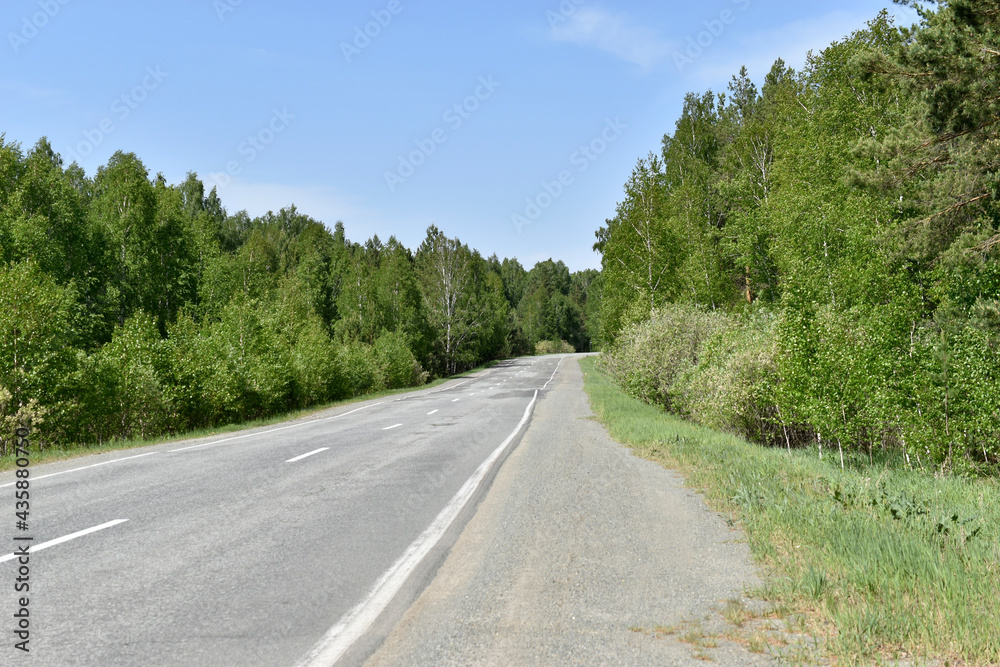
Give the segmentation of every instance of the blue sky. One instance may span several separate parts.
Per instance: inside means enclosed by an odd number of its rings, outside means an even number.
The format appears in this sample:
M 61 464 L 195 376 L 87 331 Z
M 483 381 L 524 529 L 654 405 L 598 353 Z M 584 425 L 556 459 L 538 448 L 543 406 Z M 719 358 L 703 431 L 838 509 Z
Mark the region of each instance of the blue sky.
M 395 236 L 414 250 L 432 223 L 488 255 L 518 258 L 526 267 L 553 256 L 576 270 L 600 267 L 592 233 L 613 213 L 635 160 L 658 147 L 663 134 L 672 130 L 686 91 L 721 90 L 744 63 L 758 83 L 778 56 L 798 68 L 809 49 L 818 50 L 862 26 L 886 6 L 908 25 L 915 17 L 887 0 L 843 0 L 836 4 L 754 0 L 683 2 L 564 0 L 468 3 L 421 0 L 366 0 L 350 3 L 243 0 L 172 0 L 168 2 L 93 0 L 5 0 L 0 10 L 0 132 L 27 149 L 45 135 L 68 163 L 76 159 L 90 176 L 118 149 L 135 152 L 150 170 L 177 184 L 192 170 L 210 187 L 215 184 L 227 209 L 259 215 L 291 204 L 331 226 L 342 219 L 351 240 Z

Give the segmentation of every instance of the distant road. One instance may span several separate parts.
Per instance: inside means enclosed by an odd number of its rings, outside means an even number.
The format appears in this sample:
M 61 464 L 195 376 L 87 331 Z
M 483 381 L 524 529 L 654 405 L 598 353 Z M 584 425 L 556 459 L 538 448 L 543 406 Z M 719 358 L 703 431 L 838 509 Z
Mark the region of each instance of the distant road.
M 15 560 L 14 472 L 0 473 L 0 591 L 0 664 L 65 665 L 311 665 L 344 655 L 347 662 L 372 651 L 429 580 L 498 468 L 524 430 L 535 401 L 546 393 L 562 356 L 510 360 L 468 379 L 451 381 L 442 387 L 345 406 L 295 421 L 201 440 L 173 443 L 32 467 L 30 531 L 38 554 L 30 554 L 30 654 L 14 650 Z

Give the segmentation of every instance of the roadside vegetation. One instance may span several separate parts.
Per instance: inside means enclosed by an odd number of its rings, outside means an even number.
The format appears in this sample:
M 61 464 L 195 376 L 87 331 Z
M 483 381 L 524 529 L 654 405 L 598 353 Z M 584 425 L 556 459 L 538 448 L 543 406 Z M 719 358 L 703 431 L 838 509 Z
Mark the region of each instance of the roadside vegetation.
M 996 601 L 1000 571 L 1000 157 L 1000 67 L 1000 9 L 971 0 L 902 3 L 917 9 L 921 21 L 910 29 L 895 25 L 887 12 L 819 53 L 811 53 L 800 72 L 777 60 L 759 90 L 744 67 L 722 93 L 689 94 L 673 133 L 634 168 L 614 217 L 598 230 L 595 249 L 602 253 L 601 297 L 593 328 L 602 357 L 583 362 L 595 411 L 617 440 L 630 444 L 639 454 L 680 470 L 720 510 L 744 526 L 753 553 L 770 574 L 761 596 L 833 658 L 848 664 L 915 658 L 954 664 L 1000 664 L 1000 608 Z
M 842 469 L 836 452 L 820 451 L 814 446 L 790 450 L 757 445 L 737 436 L 693 424 L 627 395 L 589 357 L 580 361 L 594 412 L 616 440 L 630 445 L 637 454 L 681 471 L 691 486 L 704 492 L 712 506 L 744 529 L 752 552 L 767 574 L 765 587 L 753 593 L 769 601 L 785 623 L 844 664 L 865 664 L 905 658 L 950 660 L 954 664 L 997 664 L 1000 660 L 1000 608 L 997 604 L 997 581 L 1000 574 L 1000 485 L 997 481 L 955 476 L 933 476 L 904 467 L 899 454 L 847 452 Z M 779 656 L 785 650 L 780 641 L 768 649 Z M 759 645 L 766 634 L 751 638 Z
M 1000 104 L 1000 10 L 992 3 L 952 0 L 938 3 L 906 2 L 921 10 L 920 25 L 901 29 L 885 11 L 853 34 L 808 57 L 800 72 L 777 60 L 758 89 L 745 68 L 734 76 L 725 93 L 688 94 L 675 130 L 633 170 L 615 216 L 596 233 L 603 263 L 598 339 L 608 371 L 633 394 L 693 420 L 778 447 L 822 447 L 845 457 L 890 458 L 926 472 L 995 475 L 1000 459 Z
M 0 135 L 0 456 L 6 455 L 15 427 L 29 427 L 32 447 L 69 447 L 144 439 L 272 417 L 369 393 L 421 385 L 498 358 L 532 353 L 540 341 L 563 341 L 571 350 L 589 350 L 588 299 L 598 274 L 594 269 L 573 273 L 560 261 L 545 260 L 528 270 L 515 259 L 487 257 L 431 225 L 416 250 L 374 236 L 364 243 L 350 242 L 340 221 L 330 227 L 290 207 L 256 218 L 226 211 L 216 189 L 207 192 L 194 172 L 181 184 L 169 185 L 161 174 L 152 177 L 136 155 L 119 151 L 90 177 L 76 164 L 66 165 L 44 137 L 27 153 Z

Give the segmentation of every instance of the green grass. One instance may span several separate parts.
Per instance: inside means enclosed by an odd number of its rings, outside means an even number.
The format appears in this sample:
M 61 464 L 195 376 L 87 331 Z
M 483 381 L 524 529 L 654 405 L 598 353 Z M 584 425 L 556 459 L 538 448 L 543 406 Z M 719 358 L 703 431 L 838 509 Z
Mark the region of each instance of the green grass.
M 1000 486 L 995 479 L 939 477 L 907 469 L 891 459 L 873 462 L 857 457 L 844 472 L 838 458 L 828 451 L 820 461 L 816 448 L 792 451 L 766 448 L 682 420 L 626 395 L 595 367 L 594 357 L 580 361 L 594 412 L 615 439 L 631 446 L 637 454 L 681 471 L 690 485 L 704 492 L 710 504 L 744 527 L 752 553 L 768 574 L 766 584 L 759 594 L 805 625 L 802 629 L 824 638 L 825 649 L 842 664 L 868 664 L 908 657 L 972 664 L 1000 664 Z
M 481 366 L 448 378 L 440 378 L 422 386 L 376 392 L 289 412 L 249 421 L 181 432 L 171 435 L 163 435 L 145 439 L 111 440 L 97 444 L 68 444 L 64 446 L 50 446 L 40 452 L 32 447 L 31 464 L 36 465 L 112 451 L 126 450 L 169 442 L 197 439 L 285 422 L 303 418 L 336 407 L 408 392 L 432 388 L 457 378 L 465 378 L 494 365 L 497 362 L 490 362 Z M 0 472 L 16 468 L 16 457 L 12 454 L 0 456 Z

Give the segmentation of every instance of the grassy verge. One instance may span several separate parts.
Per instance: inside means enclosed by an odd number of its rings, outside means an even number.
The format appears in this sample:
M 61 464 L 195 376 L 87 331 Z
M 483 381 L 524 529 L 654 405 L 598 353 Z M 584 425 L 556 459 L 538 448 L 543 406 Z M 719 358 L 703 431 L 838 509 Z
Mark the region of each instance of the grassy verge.
M 818 449 L 787 451 L 760 447 L 735 437 L 686 422 L 627 396 L 595 367 L 594 357 L 580 360 L 594 412 L 615 439 L 631 446 L 639 455 L 679 470 L 693 487 L 703 491 L 713 506 L 744 526 L 752 553 L 769 574 L 761 596 L 800 620 L 798 625 L 823 638 L 826 652 L 845 664 L 866 664 L 911 657 L 971 664 L 999 664 L 1000 656 L 1000 487 L 996 480 L 935 477 L 888 463 L 854 461 L 844 472 L 831 451 L 820 461 Z
M 457 378 L 465 378 L 494 365 L 495 361 L 449 378 L 440 378 L 422 386 L 382 391 L 358 396 L 300 410 L 273 415 L 269 417 L 243 422 L 187 431 L 171 435 L 163 435 L 146 439 L 112 440 L 97 444 L 77 444 L 47 447 L 42 452 L 32 451 L 31 464 L 36 465 L 112 451 L 125 450 L 169 442 L 194 439 L 250 429 L 300 419 L 336 407 L 403 393 L 432 388 Z M 10 454 L 0 457 L 0 472 L 16 468 L 16 457 Z

